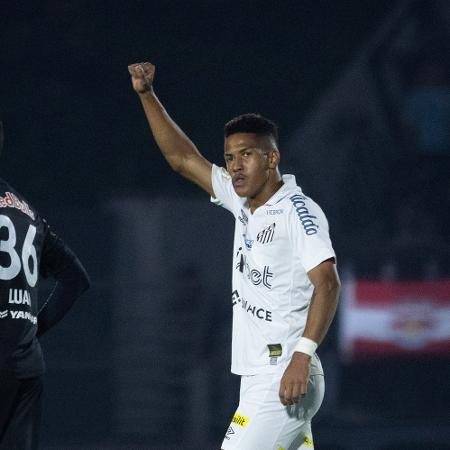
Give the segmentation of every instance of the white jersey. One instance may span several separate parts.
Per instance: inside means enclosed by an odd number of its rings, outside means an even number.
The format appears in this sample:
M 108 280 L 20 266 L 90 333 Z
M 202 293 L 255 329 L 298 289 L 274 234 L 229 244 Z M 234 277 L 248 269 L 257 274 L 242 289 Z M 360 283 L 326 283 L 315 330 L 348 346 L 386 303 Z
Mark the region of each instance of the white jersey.
M 246 198 L 239 197 L 235 192 L 230 176 L 226 170 L 213 165 L 212 172 L 212 183 L 215 197 L 210 200 L 232 212 L 236 220 L 234 242 L 232 289 L 233 321 L 232 354 L 232 372 L 241 375 L 252 375 L 264 373 L 274 373 L 279 365 L 290 361 L 295 347 L 304 330 L 313 289 L 307 273 L 322 262 L 335 256 L 329 236 L 326 217 L 318 205 L 303 194 L 293 175 L 283 175 L 283 186 L 263 205 L 251 213 Z M 315 354 L 311 362 L 311 375 L 323 373 L 319 358 Z

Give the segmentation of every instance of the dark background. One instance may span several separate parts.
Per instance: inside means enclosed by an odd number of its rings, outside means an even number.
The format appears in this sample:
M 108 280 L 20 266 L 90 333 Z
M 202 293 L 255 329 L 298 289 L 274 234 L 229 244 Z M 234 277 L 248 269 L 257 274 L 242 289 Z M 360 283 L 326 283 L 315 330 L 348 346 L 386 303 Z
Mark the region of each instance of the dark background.
M 3 158 L 4 177 L 15 177 L 25 190 L 24 180 L 29 180 L 35 202 L 52 194 L 51 202 L 67 202 L 66 191 L 71 193 L 71 203 L 97 204 L 126 191 L 137 192 L 171 191 L 178 188 L 191 192 L 189 185 L 172 177 L 170 183 L 162 182 L 169 171 L 162 157 L 147 150 L 153 150 L 143 115 L 130 87 L 127 64 L 150 59 L 157 67 L 156 89 L 170 111 L 209 159 L 222 162 L 222 124 L 241 112 L 257 111 L 267 115 L 281 125 L 282 145 L 297 127 L 323 91 L 341 71 L 393 7 L 392 2 L 343 2 L 285 1 L 281 7 L 274 2 L 181 2 L 129 2 L 45 1 L 41 2 L 8 2 L 3 6 L 1 34 L 2 74 L 2 104 L 8 111 L 8 148 Z M 61 176 L 47 177 L 50 159 L 52 168 Z
M 433 280 L 449 278 L 450 249 L 448 220 L 450 213 L 449 160 L 450 148 L 449 67 L 450 9 L 447 1 L 198 1 L 142 1 L 104 2 L 47 0 L 0 2 L 0 101 L 6 136 L 0 175 L 22 192 L 78 254 L 92 276 L 92 290 L 81 299 L 67 319 L 43 339 L 48 368 L 42 438 L 42 448 L 218 449 L 237 400 L 238 380 L 229 374 L 230 319 L 229 298 L 232 221 L 224 212 L 213 208 L 200 190 L 171 172 L 156 148 L 128 76 L 127 64 L 149 60 L 156 65 L 155 90 L 170 113 L 210 161 L 222 164 L 223 123 L 243 112 L 260 112 L 280 124 L 281 171 L 296 174 L 299 184 L 326 210 L 341 272 L 367 280 Z M 339 358 L 337 347 L 338 326 L 336 322 L 321 349 L 328 380 L 328 399 L 316 418 L 315 437 L 317 449 L 450 449 L 448 356 L 386 359 L 349 364 Z M 436 87 L 443 137 L 435 146 L 419 140 L 419 120 L 408 100 L 416 88 Z

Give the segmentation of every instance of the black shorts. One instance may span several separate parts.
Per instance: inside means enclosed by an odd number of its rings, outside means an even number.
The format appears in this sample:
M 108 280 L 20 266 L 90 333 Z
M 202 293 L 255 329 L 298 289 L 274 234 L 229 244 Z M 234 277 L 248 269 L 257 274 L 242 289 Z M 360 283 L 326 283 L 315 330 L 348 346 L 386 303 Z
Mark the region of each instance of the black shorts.
M 34 450 L 38 448 L 39 432 L 41 414 L 43 385 L 42 376 L 25 379 L 17 379 L 13 375 L 0 372 L 0 450 Z

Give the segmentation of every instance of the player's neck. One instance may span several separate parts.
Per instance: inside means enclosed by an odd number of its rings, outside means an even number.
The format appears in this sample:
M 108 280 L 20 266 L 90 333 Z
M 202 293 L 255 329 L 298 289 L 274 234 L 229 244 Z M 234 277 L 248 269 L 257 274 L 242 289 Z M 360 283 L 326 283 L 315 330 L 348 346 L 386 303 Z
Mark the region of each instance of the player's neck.
M 258 194 L 251 198 L 248 198 L 248 202 L 249 208 L 252 214 L 256 211 L 255 210 L 266 203 L 281 187 L 284 184 L 282 180 L 281 175 L 279 175 L 271 182 L 266 184 L 262 190 Z

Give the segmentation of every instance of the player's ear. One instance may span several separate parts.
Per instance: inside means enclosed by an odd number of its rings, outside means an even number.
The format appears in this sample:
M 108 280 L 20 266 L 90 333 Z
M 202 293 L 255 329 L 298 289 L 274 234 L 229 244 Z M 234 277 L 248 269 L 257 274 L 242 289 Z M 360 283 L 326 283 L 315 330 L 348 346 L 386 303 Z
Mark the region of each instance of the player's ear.
M 274 169 L 279 165 L 280 159 L 280 154 L 278 150 L 276 149 L 274 149 L 270 151 L 268 155 L 268 164 L 270 169 Z

